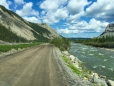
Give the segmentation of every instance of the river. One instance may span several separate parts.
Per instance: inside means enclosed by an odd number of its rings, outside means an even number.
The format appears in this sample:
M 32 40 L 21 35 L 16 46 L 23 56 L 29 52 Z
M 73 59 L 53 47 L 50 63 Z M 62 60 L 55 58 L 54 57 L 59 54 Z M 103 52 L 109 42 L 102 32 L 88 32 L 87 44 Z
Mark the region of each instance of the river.
M 81 60 L 84 64 L 86 68 L 86 69 L 91 70 L 101 75 L 105 76 L 109 79 L 114 80 L 114 51 L 104 50 L 106 49 L 97 48 L 89 46 L 76 43 L 72 43 L 71 46 L 71 48 L 69 52 L 73 55 Z

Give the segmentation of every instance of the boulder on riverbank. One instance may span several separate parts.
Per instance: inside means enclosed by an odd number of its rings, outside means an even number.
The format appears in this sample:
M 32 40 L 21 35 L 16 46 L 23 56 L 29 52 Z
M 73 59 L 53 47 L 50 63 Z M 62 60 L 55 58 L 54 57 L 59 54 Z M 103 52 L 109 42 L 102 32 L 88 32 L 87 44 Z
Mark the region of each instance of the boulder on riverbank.
M 114 81 L 110 80 L 108 80 L 108 82 L 109 86 L 114 86 Z
M 62 51 L 63 54 L 67 56 L 69 56 L 70 55 L 68 51 Z
M 75 57 L 72 55 L 70 55 L 69 58 L 72 62 L 75 67 L 78 68 L 79 68 L 79 60 Z

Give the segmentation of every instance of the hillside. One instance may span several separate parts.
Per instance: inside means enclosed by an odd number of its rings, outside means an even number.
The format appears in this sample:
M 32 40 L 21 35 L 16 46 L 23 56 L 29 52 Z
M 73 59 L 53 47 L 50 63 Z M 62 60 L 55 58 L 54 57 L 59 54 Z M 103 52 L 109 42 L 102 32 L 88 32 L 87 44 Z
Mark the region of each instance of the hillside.
M 42 24 L 32 23 L 25 20 L 15 13 L 7 9 L 3 6 L 0 5 L 0 40 L 6 41 L 9 42 L 20 42 L 29 41 L 33 40 L 46 41 L 55 37 L 58 37 L 59 36 L 51 27 L 46 24 Z
M 114 36 L 114 24 L 109 24 L 106 28 L 104 32 L 100 35 L 100 37 L 105 36 Z

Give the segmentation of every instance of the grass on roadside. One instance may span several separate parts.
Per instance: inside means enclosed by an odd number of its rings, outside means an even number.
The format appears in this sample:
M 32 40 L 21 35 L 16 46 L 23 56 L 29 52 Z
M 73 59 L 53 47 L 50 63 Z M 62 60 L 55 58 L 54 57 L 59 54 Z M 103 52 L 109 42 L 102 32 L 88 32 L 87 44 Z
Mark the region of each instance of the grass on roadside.
M 0 45 L 0 52 L 6 52 L 12 49 L 16 49 L 17 50 L 19 48 L 23 49 L 24 48 L 30 47 L 41 44 L 42 43 L 38 42 L 36 43 L 24 44 L 11 45 Z
M 79 76 L 81 76 L 79 77 L 85 80 L 91 81 L 91 76 L 89 72 L 91 72 L 89 70 L 85 69 L 83 65 L 81 63 L 80 65 L 82 68 L 82 70 L 77 69 L 70 60 L 70 59 L 65 56 L 61 56 L 63 60 L 64 60 L 68 67 L 72 69 L 72 71 L 78 75 Z M 93 85 L 91 86 L 105 86 L 103 83 L 99 84 L 97 83 L 93 83 Z
M 67 66 L 71 68 L 73 72 L 79 75 L 81 75 L 82 74 L 80 70 L 76 68 L 70 60 L 70 58 L 69 60 L 66 56 L 62 56 L 62 59 L 66 62 Z
M 74 73 L 78 74 L 78 76 L 79 76 L 83 79 L 85 76 L 88 80 L 92 79 L 90 77 L 89 71 L 85 69 L 83 65 L 81 63 L 80 66 L 82 69 L 80 70 L 74 66 L 72 62 L 71 63 L 70 59 L 65 56 L 61 56 L 62 58 L 65 62 L 69 68 L 71 68 Z

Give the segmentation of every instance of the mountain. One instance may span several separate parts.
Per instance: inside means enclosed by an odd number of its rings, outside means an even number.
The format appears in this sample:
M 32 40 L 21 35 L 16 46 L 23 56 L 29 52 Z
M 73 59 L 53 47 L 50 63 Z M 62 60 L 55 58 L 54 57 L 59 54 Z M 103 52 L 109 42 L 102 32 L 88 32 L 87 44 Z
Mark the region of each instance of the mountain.
M 44 41 L 52 39 L 55 37 L 56 37 L 60 36 L 48 25 L 44 23 L 42 24 L 40 24 L 29 22 L 25 20 L 15 13 L 14 12 L 9 10 L 4 7 L 5 6 L 0 5 L 0 40 L 11 42 L 19 42 L 28 41 L 35 40 Z
M 114 36 L 114 24 L 109 24 L 106 28 L 104 32 L 100 35 L 100 37 L 107 36 Z

